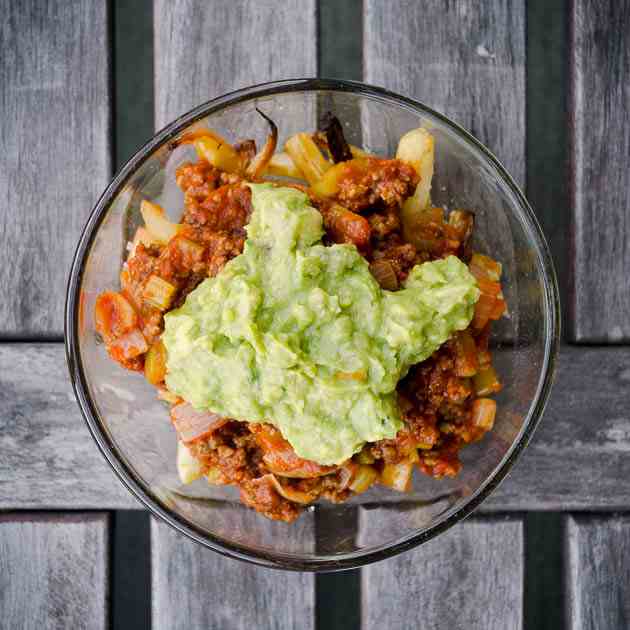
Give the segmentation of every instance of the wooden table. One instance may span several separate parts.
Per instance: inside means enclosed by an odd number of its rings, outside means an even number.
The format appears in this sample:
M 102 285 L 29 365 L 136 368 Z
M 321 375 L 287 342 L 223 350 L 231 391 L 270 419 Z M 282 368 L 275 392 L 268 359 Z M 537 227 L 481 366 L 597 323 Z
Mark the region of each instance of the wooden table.
M 152 621 L 153 628 L 350 628 L 360 624 L 365 628 L 627 628 L 630 617 L 630 495 L 630 118 L 630 0 L 371 0 L 344 2 L 305 0 L 162 0 L 108 4 L 98 0 L 0 0 L 0 510 L 0 628 L 142 628 Z M 150 132 L 211 97 L 254 82 L 319 74 L 362 79 L 419 99 L 449 115 L 488 145 L 525 187 L 552 245 L 562 288 L 566 327 L 555 388 L 544 422 L 512 474 L 473 517 L 423 547 L 356 572 L 323 577 L 269 571 L 207 553 L 147 516 L 109 470 L 89 435 L 72 394 L 64 361 L 62 316 L 66 276 L 80 229 L 113 170 Z

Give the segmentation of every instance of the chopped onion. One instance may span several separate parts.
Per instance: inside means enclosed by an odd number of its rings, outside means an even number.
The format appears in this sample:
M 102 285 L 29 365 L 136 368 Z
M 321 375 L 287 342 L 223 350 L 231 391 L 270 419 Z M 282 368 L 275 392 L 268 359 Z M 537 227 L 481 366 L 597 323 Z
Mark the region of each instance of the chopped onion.
M 162 278 L 153 274 L 148 279 L 143 291 L 143 297 L 146 302 L 161 311 L 165 311 L 169 308 L 177 290 L 175 286 Z
M 301 504 L 308 504 L 312 502 L 316 499 L 315 495 L 292 488 L 288 486 L 284 486 L 274 475 L 271 474 L 264 477 L 270 477 L 270 480 L 274 488 L 281 496 L 290 501 Z
M 111 355 L 116 361 L 129 360 L 144 354 L 148 349 L 148 345 L 145 338 L 140 330 L 136 328 L 119 337 L 110 343 L 108 348 Z
M 413 464 L 409 462 L 403 462 L 395 464 L 385 464 L 381 473 L 381 483 L 398 491 L 403 492 L 408 492 L 411 488 L 411 483 L 413 471 Z
M 471 334 L 466 330 L 457 333 L 455 340 L 455 346 L 456 350 L 455 363 L 455 373 L 460 377 L 470 377 L 476 375 L 478 368 L 478 351 L 474 340 Z
M 473 380 L 476 396 L 483 396 L 495 393 L 501 390 L 501 386 L 496 372 L 492 366 L 488 366 L 488 367 L 480 371 L 474 376 Z
M 486 398 L 478 398 L 473 402 L 472 409 L 472 421 L 475 426 L 482 428 L 487 431 L 492 429 L 495 419 L 497 406 L 494 400 Z
M 176 462 L 178 475 L 182 483 L 187 484 L 191 483 L 202 476 L 202 465 L 192 454 L 186 445 L 178 440 L 177 445 L 177 458 Z
M 183 403 L 176 406 L 171 409 L 171 418 L 180 440 L 186 444 L 193 442 L 199 439 L 208 437 L 215 431 L 227 423 L 228 419 L 208 411 L 198 411 L 190 403 Z
M 166 374 L 166 350 L 161 340 L 157 340 L 149 349 L 145 358 L 144 371 L 146 380 L 155 386 L 163 382 Z
M 378 478 L 378 473 L 375 468 L 369 465 L 360 464 L 352 482 L 350 485 L 350 489 L 355 493 L 359 494 L 367 490 Z
M 373 262 L 368 266 L 372 274 L 382 288 L 384 289 L 393 291 L 398 289 L 398 280 L 395 271 L 391 262 L 385 259 L 381 259 Z

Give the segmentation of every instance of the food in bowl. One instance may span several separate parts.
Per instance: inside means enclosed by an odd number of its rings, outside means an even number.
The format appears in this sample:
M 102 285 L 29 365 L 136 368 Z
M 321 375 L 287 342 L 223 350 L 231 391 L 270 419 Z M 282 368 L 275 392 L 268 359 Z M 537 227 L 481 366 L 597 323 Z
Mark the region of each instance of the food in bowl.
M 507 311 L 500 284 L 501 264 L 472 250 L 473 213 L 432 207 L 429 196 L 434 163 L 434 141 L 427 129 L 413 129 L 401 137 L 395 159 L 376 157 L 346 143 L 340 122 L 330 115 L 319 132 L 294 134 L 278 153 L 276 125 L 268 119 L 270 135 L 260 152 L 251 139 L 233 145 L 207 128 L 188 133 L 172 144 L 193 143 L 199 159 L 179 165 L 175 177 L 185 196 L 181 222 L 171 223 L 163 209 L 146 199 L 140 207 L 145 224 L 136 231 L 120 276 L 121 290 L 104 292 L 96 299 L 95 324 L 111 357 L 127 369 L 141 372 L 168 404 L 178 441 L 177 468 L 184 484 L 205 476 L 209 483 L 238 485 L 242 502 L 270 518 L 292 522 L 306 506 L 321 498 L 341 503 L 378 482 L 399 491 L 410 490 L 414 466 L 434 478 L 456 475 L 461 467 L 458 455 L 462 446 L 480 439 L 493 425 L 497 403 L 487 396 L 501 390 L 488 347 L 491 323 Z

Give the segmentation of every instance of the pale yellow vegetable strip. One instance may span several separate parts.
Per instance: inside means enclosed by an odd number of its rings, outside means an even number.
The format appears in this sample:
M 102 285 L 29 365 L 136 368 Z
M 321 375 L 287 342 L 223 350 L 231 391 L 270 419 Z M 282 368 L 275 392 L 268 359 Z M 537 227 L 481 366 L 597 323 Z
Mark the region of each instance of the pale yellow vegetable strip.
M 435 144 L 433 136 L 424 129 L 418 128 L 408 132 L 401 137 L 396 154 L 397 158 L 412 165 L 419 175 L 420 180 L 413 195 L 404 202 L 401 212 L 401 218 L 403 229 L 403 235 L 407 241 L 413 242 L 415 229 L 417 225 L 417 217 L 431 205 L 430 195 L 431 183 L 433 177 Z
M 319 180 L 322 176 L 332 165 L 324 157 L 314 141 L 309 134 L 301 132 L 291 136 L 285 145 L 285 150 L 299 169 L 306 180 L 311 184 Z
M 268 164 L 265 173 L 271 175 L 289 177 L 299 179 L 303 177 L 302 172 L 297 167 L 288 153 L 284 152 L 280 152 L 274 154 Z
M 209 134 L 195 139 L 193 143 L 199 157 L 207 161 L 217 168 L 230 173 L 236 173 L 240 172 L 242 165 L 242 159 L 233 146 L 216 134 Z

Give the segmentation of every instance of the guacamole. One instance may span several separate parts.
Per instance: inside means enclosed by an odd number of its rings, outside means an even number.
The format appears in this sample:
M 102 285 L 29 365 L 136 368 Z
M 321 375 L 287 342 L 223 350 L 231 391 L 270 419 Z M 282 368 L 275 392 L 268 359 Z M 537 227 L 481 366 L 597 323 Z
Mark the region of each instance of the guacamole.
M 216 277 L 204 280 L 187 298 L 184 306 L 165 315 L 165 329 L 162 339 L 167 352 L 167 387 L 194 406 L 248 422 L 268 422 L 277 426 L 299 456 L 323 464 L 340 464 L 366 443 L 394 437 L 402 425 L 396 398 L 396 385 L 412 365 L 427 358 L 456 331 L 468 327 L 480 292 L 466 265 L 454 256 L 414 266 L 402 289 L 392 292 L 381 289 L 369 270 L 367 262 L 353 245 L 322 246 L 322 215 L 309 204 L 308 196 L 295 189 L 251 184 L 253 208 L 243 254 L 230 261 Z

